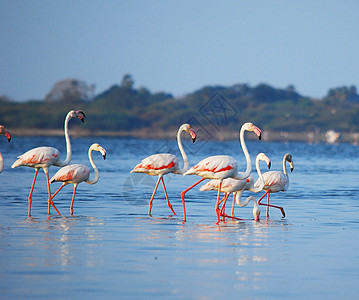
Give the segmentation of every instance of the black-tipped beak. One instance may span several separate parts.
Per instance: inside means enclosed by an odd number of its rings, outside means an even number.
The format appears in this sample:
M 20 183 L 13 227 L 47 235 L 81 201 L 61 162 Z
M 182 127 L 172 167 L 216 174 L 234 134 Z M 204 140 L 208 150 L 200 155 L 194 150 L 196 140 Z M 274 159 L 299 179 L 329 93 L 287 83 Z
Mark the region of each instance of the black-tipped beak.
M 105 161 L 106 157 L 106 154 L 107 153 L 103 154 L 103 158 Z
M 191 129 L 190 128 L 190 132 L 189 132 L 192 138 L 192 142 L 194 143 L 196 139 L 196 133 Z
M 83 124 L 84 122 L 84 120 L 86 117 L 85 113 L 81 110 L 80 110 L 76 111 L 77 118 L 78 117 L 81 121 Z
M 11 140 L 11 136 L 10 132 L 6 130 L 5 133 L 5 135 L 8 140 L 9 143 Z
M 269 162 L 268 167 L 269 170 L 271 167 L 271 162 Z

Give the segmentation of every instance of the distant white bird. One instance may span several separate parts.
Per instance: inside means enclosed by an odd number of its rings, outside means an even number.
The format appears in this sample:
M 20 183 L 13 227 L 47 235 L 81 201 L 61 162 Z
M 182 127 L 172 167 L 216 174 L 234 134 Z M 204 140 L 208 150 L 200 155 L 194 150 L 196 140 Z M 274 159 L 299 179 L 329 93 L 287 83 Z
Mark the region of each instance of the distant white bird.
M 197 135 L 193 130 L 190 125 L 186 124 L 182 124 L 178 130 L 177 135 L 177 140 L 178 146 L 182 156 L 184 163 L 184 167 L 180 170 L 178 159 L 175 155 L 166 153 L 155 154 L 148 157 L 142 160 L 130 173 L 143 173 L 154 176 L 159 176 L 151 198 L 149 204 L 149 210 L 148 214 L 151 218 L 151 212 L 153 199 L 157 190 L 160 180 L 163 186 L 168 206 L 171 210 L 174 215 L 176 215 L 169 200 L 163 178 L 163 175 L 170 173 L 178 174 L 182 174 L 189 169 L 189 163 L 181 141 L 181 132 L 184 131 L 190 134 L 194 143 Z M 183 201 L 183 210 L 185 216 L 185 206 Z
M 32 195 L 38 172 L 41 167 L 46 175 L 48 191 L 49 198 L 48 199 L 48 214 L 50 214 L 50 206 L 51 204 L 60 216 L 60 213 L 55 206 L 51 198 L 51 193 L 50 188 L 48 171 L 50 166 L 53 165 L 61 167 L 68 165 L 71 160 L 72 153 L 71 148 L 71 144 L 69 135 L 68 130 L 68 123 L 71 118 L 79 118 L 83 123 L 84 121 L 85 115 L 83 111 L 79 110 L 77 111 L 71 110 L 67 115 L 64 124 L 64 129 L 67 151 L 67 155 L 65 161 L 60 161 L 60 155 L 59 151 L 55 148 L 51 147 L 40 147 L 30 150 L 18 157 L 18 160 L 13 163 L 12 168 L 15 168 L 21 166 L 26 166 L 31 167 L 35 169 L 35 173 L 32 185 L 28 199 L 29 206 L 28 207 L 28 216 L 31 217 L 31 211 Z
M 0 125 L 0 134 L 4 134 L 5 136 L 8 140 L 9 143 L 11 139 L 11 135 L 10 132 L 4 127 L 6 126 Z M 0 153 L 0 173 L 2 172 L 4 167 L 4 163 L 3 158 L 1 152 Z
M 235 199 L 237 199 L 237 204 L 241 206 L 246 206 L 250 200 L 249 199 L 246 205 L 241 205 L 241 196 L 244 191 L 247 190 L 254 192 L 259 192 L 263 190 L 264 185 L 264 181 L 259 165 L 259 161 L 265 161 L 269 169 L 272 161 L 263 153 L 259 153 L 256 157 L 255 163 L 257 172 L 260 179 L 258 183 L 254 184 L 254 180 L 252 176 L 250 176 L 246 179 L 240 180 L 231 178 L 227 178 L 223 180 L 221 188 L 221 192 L 224 192 L 225 194 L 224 198 L 219 203 L 223 202 L 220 214 L 223 217 L 231 217 L 225 214 L 225 205 L 230 193 L 233 193 L 233 201 L 232 205 L 231 218 L 235 218 L 234 215 L 234 209 Z M 219 180 L 211 180 L 200 188 L 200 191 L 218 190 L 219 186 Z
M 93 160 L 92 155 L 92 151 L 98 151 L 102 153 L 104 160 L 106 157 L 106 150 L 98 144 L 96 142 L 90 146 L 88 153 L 89 160 L 95 172 L 95 176 L 92 180 L 89 178 L 90 174 L 90 169 L 86 165 L 78 164 L 72 164 L 64 167 L 57 171 L 57 173 L 51 178 L 50 183 L 57 182 L 63 182 L 59 189 L 52 195 L 52 200 L 58 192 L 65 186 L 70 183 L 74 185 L 74 187 L 70 210 L 71 215 L 73 215 L 73 207 L 75 195 L 78 184 L 84 181 L 85 182 L 92 185 L 98 182 L 99 178 L 99 172 Z
M 287 190 L 289 186 L 289 178 L 286 167 L 286 162 L 289 162 L 291 173 L 294 168 L 293 158 L 292 160 L 292 154 L 286 153 L 283 158 L 283 172 L 279 171 L 269 171 L 264 173 L 263 176 L 265 183 L 264 190 L 266 191 L 264 195 L 258 200 L 258 205 L 263 205 L 267 206 L 266 212 L 266 216 L 269 217 L 269 207 L 277 208 L 281 210 L 283 217 L 285 217 L 285 213 L 283 207 L 272 205 L 269 204 L 269 194 Z M 259 202 L 265 197 L 265 196 L 267 194 L 267 204 L 263 204 Z

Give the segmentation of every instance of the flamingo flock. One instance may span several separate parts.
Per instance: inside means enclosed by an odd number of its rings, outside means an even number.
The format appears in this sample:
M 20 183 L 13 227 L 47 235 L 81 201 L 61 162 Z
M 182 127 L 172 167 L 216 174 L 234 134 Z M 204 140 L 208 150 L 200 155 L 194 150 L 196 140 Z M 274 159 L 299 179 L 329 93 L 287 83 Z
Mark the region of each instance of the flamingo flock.
M 284 218 L 285 214 L 283 207 L 269 204 L 269 194 L 281 191 L 286 191 L 289 186 L 289 178 L 286 163 L 290 165 L 290 172 L 294 169 L 293 156 L 287 152 L 283 158 L 283 171 L 269 171 L 262 174 L 259 164 L 260 161 L 264 161 L 270 169 L 271 161 L 265 153 L 258 153 L 255 163 L 258 179 L 255 183 L 251 173 L 251 159 L 245 141 L 245 131 L 253 132 L 260 141 L 262 130 L 249 121 L 241 126 L 239 134 L 241 148 L 246 161 L 246 167 L 244 171 L 240 171 L 239 163 L 232 156 L 224 155 L 216 155 L 205 158 L 190 168 L 188 158 L 183 147 L 181 138 L 182 132 L 188 133 L 194 143 L 197 135 L 189 124 L 182 124 L 177 131 L 177 144 L 184 164 L 181 169 L 179 159 L 171 153 L 164 153 L 154 154 L 145 158 L 129 172 L 134 173 L 142 173 L 152 176 L 158 176 L 149 204 L 148 215 L 152 217 L 153 201 L 160 182 L 163 187 L 167 204 L 173 215 L 177 215 L 170 202 L 164 180 L 164 175 L 171 173 L 185 176 L 190 175 L 196 175 L 202 178 L 180 193 L 183 209 L 183 222 L 186 222 L 185 194 L 206 179 L 211 180 L 201 187 L 200 191 L 217 190 L 217 196 L 215 204 L 216 223 L 225 222 L 225 218 L 236 220 L 242 220 L 234 215 L 235 204 L 241 207 L 247 206 L 252 200 L 253 204 L 253 215 L 254 221 L 259 221 L 260 212 L 259 206 L 266 206 L 266 218 L 269 218 L 269 207 L 279 208 Z M 48 196 L 48 215 L 52 206 L 59 216 L 60 214 L 53 201 L 54 197 L 68 184 L 74 185 L 70 208 L 70 216 L 74 211 L 73 206 L 78 184 L 84 182 L 92 185 L 98 182 L 100 175 L 92 156 L 93 151 L 100 152 L 105 160 L 107 151 L 97 143 L 92 144 L 88 151 L 88 157 L 94 173 L 94 178 L 90 179 L 91 168 L 82 164 L 70 164 L 72 155 L 71 144 L 68 128 L 69 121 L 76 118 L 84 122 L 85 114 L 82 110 L 72 110 L 65 116 L 64 127 L 64 133 L 67 152 L 65 160 L 60 160 L 60 153 L 55 147 L 43 146 L 32 149 L 19 156 L 17 160 L 12 164 L 12 168 L 23 166 L 34 168 L 35 172 L 28 198 L 28 217 L 31 217 L 31 208 L 33 192 L 39 169 L 43 169 L 46 176 L 46 180 Z M 244 191 L 249 191 L 255 193 L 266 191 L 257 201 L 253 195 L 249 196 L 244 201 L 240 200 Z M 228 197 L 233 192 L 233 199 L 231 215 L 225 214 L 225 207 Z M 12 134 L 1 124 L 0 131 L 10 142 Z M 50 184 L 57 182 L 62 183 L 55 193 L 51 194 Z M 49 166 L 62 167 L 49 179 Z M 4 167 L 3 157 L 0 152 L 0 174 Z M 267 194 L 267 204 L 261 202 Z M 220 193 L 224 193 L 224 197 L 220 200 Z

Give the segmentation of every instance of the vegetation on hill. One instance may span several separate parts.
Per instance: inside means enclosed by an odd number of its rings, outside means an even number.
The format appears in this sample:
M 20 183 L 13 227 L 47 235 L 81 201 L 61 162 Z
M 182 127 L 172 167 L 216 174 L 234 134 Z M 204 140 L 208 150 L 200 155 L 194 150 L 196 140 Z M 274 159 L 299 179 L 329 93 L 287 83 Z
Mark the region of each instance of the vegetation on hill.
M 240 124 L 249 120 L 259 125 L 263 130 L 281 132 L 325 132 L 332 129 L 341 132 L 359 132 L 359 96 L 354 86 L 334 88 L 330 89 L 327 95 L 321 99 L 313 99 L 299 94 L 292 85 L 283 89 L 275 88 L 266 84 L 262 84 L 252 87 L 247 84 L 238 84 L 231 86 L 207 86 L 179 98 L 175 98 L 170 93 L 160 92 L 152 93 L 144 87 L 134 89 L 134 81 L 130 75 L 125 75 L 119 85 L 112 86 L 107 90 L 89 99 L 89 95 L 94 92 L 94 86 L 87 86 L 84 82 L 77 80 L 62 81 L 53 88 L 47 96 L 47 100 L 32 100 L 22 103 L 11 101 L 4 96 L 0 97 L 1 110 L 0 115 L 1 123 L 6 125 L 10 129 L 24 129 L 28 128 L 57 129 L 62 128 L 64 116 L 71 108 L 83 109 L 88 116 L 86 128 L 91 131 L 123 131 L 132 132 L 145 129 L 172 130 L 184 122 L 190 121 L 210 130 L 214 128 L 224 128 L 230 131 L 237 131 Z M 76 91 L 76 87 L 80 87 L 82 91 Z

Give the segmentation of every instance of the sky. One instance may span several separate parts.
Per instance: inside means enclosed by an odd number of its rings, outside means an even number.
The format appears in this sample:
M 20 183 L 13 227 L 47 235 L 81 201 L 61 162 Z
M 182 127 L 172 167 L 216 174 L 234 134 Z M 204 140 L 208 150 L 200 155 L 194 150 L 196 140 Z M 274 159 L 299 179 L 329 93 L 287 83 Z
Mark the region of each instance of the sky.
M 246 83 L 253 87 L 263 82 L 277 88 L 285 88 L 292 84 L 301 95 L 317 98 L 325 96 L 330 88 L 353 85 L 359 88 L 359 1 L 305 0 L 300 1 L 284 0 L 248 1 L 240 0 L 216 1 L 210 0 L 182 1 L 123 0 L 119 1 L 105 0 L 0 0 L 0 94 L 17 101 L 43 99 L 57 81 L 69 78 L 82 80 L 89 84 L 96 84 L 96 94 L 100 93 L 120 82 L 124 74 L 132 75 L 136 88 L 145 87 L 152 92 L 164 91 L 179 97 L 208 85 L 219 85 L 228 86 L 239 83 Z

